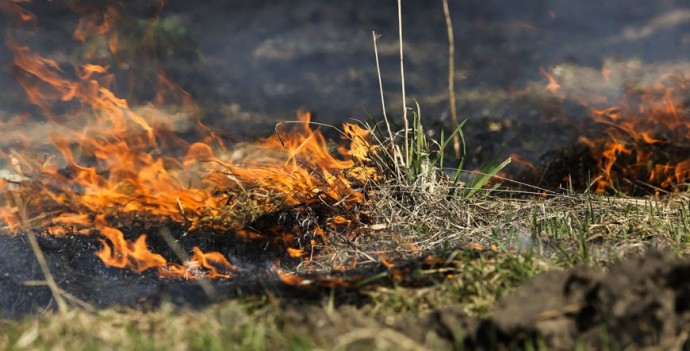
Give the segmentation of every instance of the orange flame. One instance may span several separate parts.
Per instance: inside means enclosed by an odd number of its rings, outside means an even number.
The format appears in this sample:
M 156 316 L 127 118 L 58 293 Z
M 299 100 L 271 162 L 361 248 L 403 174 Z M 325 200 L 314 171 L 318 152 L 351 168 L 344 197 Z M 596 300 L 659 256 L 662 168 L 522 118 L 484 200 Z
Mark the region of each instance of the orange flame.
M 112 250 L 105 240 L 101 239 L 99 240 L 103 245 L 103 249 L 96 254 L 107 266 L 118 268 L 129 268 L 136 272 L 142 272 L 151 268 L 165 267 L 167 264 L 167 260 L 160 255 L 151 253 L 148 249 L 146 243 L 146 235 L 144 234 L 138 237 L 139 238 L 134 242 L 126 241 L 122 232 L 114 228 L 108 227 L 102 227 L 99 231 L 101 235 L 109 240 L 113 245 Z
M 557 95 L 561 87 L 553 76 L 546 70 L 542 67 L 540 69 L 540 73 L 545 77 L 546 77 L 548 81 L 548 86 L 547 84 L 546 90 L 553 95 Z
M 690 88 L 687 77 L 678 75 L 666 75 L 642 92 L 631 90 L 619 101 L 601 108 L 590 107 L 590 114 L 593 121 L 604 127 L 601 137 L 580 136 L 580 141 L 589 147 L 592 155 L 598 164 L 598 172 L 595 176 L 595 191 L 599 193 L 616 190 L 632 190 L 637 187 L 648 186 L 656 190 L 674 190 L 685 186 L 690 181 L 688 149 L 688 138 L 690 134 L 690 113 L 683 107 Z M 588 102 L 576 97 L 570 97 L 586 106 Z M 611 71 L 607 68 L 603 73 L 605 77 L 610 77 Z M 555 81 L 552 76 L 548 86 L 553 86 Z M 608 103 L 603 97 L 597 104 Z
M 234 188 L 238 186 L 251 186 L 270 189 L 275 193 L 280 194 L 287 205 L 294 205 L 308 201 L 316 196 L 327 197 L 336 201 L 361 202 L 364 194 L 352 189 L 352 177 L 344 176 L 343 171 L 351 171 L 355 180 L 363 180 L 367 177 L 374 177 L 375 171 L 370 167 L 360 167 L 356 164 L 366 161 L 366 153 L 362 151 L 364 140 L 368 139 L 368 132 L 354 125 L 346 125 L 346 130 L 352 132 L 353 148 L 343 152 L 350 155 L 350 159 L 338 159 L 330 153 L 325 137 L 317 130 L 312 130 L 310 126 L 310 113 L 302 112 L 299 117 L 301 123 L 296 123 L 294 129 L 288 132 L 279 128 L 277 135 L 262 141 L 239 162 L 234 163 L 219 161 L 223 168 L 219 171 L 229 176 L 225 177 L 216 176 L 209 178 L 222 188 Z M 286 155 L 281 162 L 281 154 Z M 283 164 L 276 164 L 277 160 Z
M 232 272 L 237 269 L 221 254 L 217 252 L 204 253 L 197 247 L 192 248 L 194 253 L 190 260 L 181 265 L 168 262 L 164 257 L 149 250 L 146 243 L 147 236 L 143 233 L 133 242 L 125 239 L 123 233 L 115 228 L 107 227 L 101 227 L 98 232 L 112 244 L 112 248 L 105 239 L 98 239 L 104 247 L 96 254 L 107 266 L 117 268 L 128 268 L 133 271 L 140 272 L 155 268 L 162 277 L 191 279 L 206 278 L 232 278 Z

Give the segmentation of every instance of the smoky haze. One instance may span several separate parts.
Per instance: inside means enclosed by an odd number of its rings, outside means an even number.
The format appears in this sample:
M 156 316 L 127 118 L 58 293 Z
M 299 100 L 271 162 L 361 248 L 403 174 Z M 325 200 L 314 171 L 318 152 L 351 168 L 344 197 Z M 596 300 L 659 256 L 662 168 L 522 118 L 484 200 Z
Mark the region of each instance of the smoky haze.
M 204 104 L 218 108 L 214 119 L 220 125 L 233 122 L 231 114 L 241 112 L 270 120 L 290 118 L 297 108 L 309 108 L 328 121 L 364 116 L 363 107 L 373 112 L 380 110 L 371 36 L 371 30 L 381 34 L 380 47 L 384 85 L 392 112 L 398 98 L 399 82 L 397 43 L 397 14 L 395 1 L 348 1 L 328 2 L 308 0 L 282 1 L 206 1 L 202 3 L 172 0 L 161 10 L 156 2 L 123 2 L 124 15 L 135 19 L 125 25 L 135 26 L 158 18 L 161 29 L 159 63 L 174 81 Z M 566 63 L 599 68 L 606 59 L 638 59 L 647 63 L 682 60 L 690 56 L 690 7 L 681 1 L 604 1 L 530 0 L 517 2 L 500 0 L 478 1 L 450 1 L 456 37 L 459 100 L 462 111 L 472 118 L 477 106 L 472 106 L 473 98 L 462 96 L 481 89 L 516 90 L 533 81 L 543 81 L 538 67 Z M 446 80 L 446 31 L 441 5 L 422 1 L 403 2 L 404 30 L 406 45 L 406 73 L 408 94 L 421 100 L 429 118 L 440 117 L 446 105 L 442 98 Z M 34 6 L 42 32 L 34 40 L 38 45 L 37 49 L 68 64 L 78 46 L 70 37 L 79 17 L 61 3 L 37 1 Z M 4 46 L 0 54 L 3 82 L 11 79 L 11 58 Z

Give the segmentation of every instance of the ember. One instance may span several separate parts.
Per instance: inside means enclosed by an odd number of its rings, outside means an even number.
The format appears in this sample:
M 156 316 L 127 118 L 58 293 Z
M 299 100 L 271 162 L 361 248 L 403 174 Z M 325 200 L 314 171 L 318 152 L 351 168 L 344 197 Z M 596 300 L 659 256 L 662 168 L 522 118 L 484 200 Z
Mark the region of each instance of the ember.
M 221 252 L 204 252 L 197 246 L 187 262 L 172 262 L 170 258 L 151 251 L 144 233 L 132 240 L 122 231 L 138 222 L 149 228 L 170 223 L 180 226 L 191 236 L 210 230 L 251 240 L 261 238 L 284 248 L 286 257 L 302 257 L 305 248 L 325 239 L 325 226 L 350 225 L 357 218 L 347 218 L 347 208 L 365 201 L 362 185 L 376 178 L 376 170 L 366 164 L 373 148 L 368 142 L 368 131 L 356 125 L 345 124 L 341 133 L 350 147 L 341 146 L 336 157 L 320 130 L 311 128 L 309 112 L 301 112 L 297 123 L 280 125 L 273 137 L 254 143 L 244 143 L 228 149 L 214 133 L 205 128 L 199 141 L 190 143 L 175 135 L 171 123 L 176 117 L 172 107 L 133 107 L 110 89 L 116 78 L 104 64 L 83 63 L 71 75 L 56 61 L 43 57 L 21 42 L 16 28 L 9 28 L 7 35 L 18 73 L 17 78 L 32 105 L 39 106 L 50 123 L 65 131 L 48 135 L 54 148 L 46 159 L 33 157 L 30 150 L 8 150 L 1 153 L 13 174 L 0 177 L 0 220 L 7 232 L 18 233 L 31 227 L 40 228 L 45 235 L 97 234 L 102 247 L 96 254 L 106 266 L 141 272 L 155 268 L 165 278 L 230 278 L 237 267 Z M 74 30 L 74 38 L 81 41 L 94 36 L 104 40 L 111 55 L 118 53 L 117 9 L 107 8 L 101 12 L 90 9 L 76 9 L 85 15 Z M 292 226 L 273 223 L 258 230 L 246 227 L 265 215 L 304 204 L 325 204 L 341 211 L 331 211 L 329 224 L 307 215 Z M 160 89 L 155 101 L 159 105 L 173 93 L 175 100 L 186 102 L 181 108 L 187 115 L 196 112 L 187 93 L 174 86 L 163 74 L 159 74 Z M 21 7 L 18 1 L 1 0 L 0 9 L 20 27 L 33 27 L 37 25 L 35 16 Z M 29 223 L 22 219 L 11 193 L 24 200 Z

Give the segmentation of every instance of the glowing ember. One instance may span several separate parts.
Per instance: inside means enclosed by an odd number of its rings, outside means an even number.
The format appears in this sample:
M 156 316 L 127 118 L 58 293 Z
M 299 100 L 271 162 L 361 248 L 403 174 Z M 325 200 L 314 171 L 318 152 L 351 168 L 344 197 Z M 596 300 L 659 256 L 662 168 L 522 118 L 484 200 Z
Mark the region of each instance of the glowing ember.
M 309 113 L 301 113 L 297 123 L 280 127 L 276 136 L 251 144 L 242 144 L 228 151 L 213 133 L 205 130 L 207 137 L 191 144 L 175 136 L 167 121 L 175 120 L 170 113 L 154 108 L 132 108 L 125 99 L 117 97 L 109 88 L 115 78 L 104 65 L 82 64 L 71 77 L 56 61 L 45 58 L 17 42 L 13 30 L 8 29 L 8 45 L 14 54 L 19 80 L 31 103 L 40 107 L 51 123 L 64 127 L 67 132 L 53 133 L 48 137 L 59 154 L 39 160 L 28 156 L 30 150 L 1 152 L 14 173 L 0 177 L 0 222 L 7 232 L 16 232 L 26 225 L 18 216 L 17 205 L 9 194 L 14 193 L 24 199 L 33 226 L 40 226 L 48 235 L 86 234 L 98 233 L 103 248 L 95 254 L 108 266 L 140 272 L 155 268 L 162 277 L 193 278 L 230 278 L 237 268 L 218 252 L 205 253 L 196 246 L 188 262 L 174 263 L 160 254 L 150 251 L 145 233 L 130 241 L 122 230 L 124 225 L 143 222 L 148 226 L 163 222 L 174 222 L 193 235 L 201 228 L 233 232 L 244 239 L 273 238 L 284 245 L 287 256 L 302 257 L 303 247 L 293 248 L 290 239 L 300 238 L 299 230 L 309 230 L 316 238 L 325 236 L 324 230 L 308 215 L 300 222 L 298 230 L 276 226 L 272 231 L 257 232 L 244 227 L 260 215 L 302 204 L 336 203 L 343 208 L 364 202 L 365 196 L 357 187 L 376 177 L 375 169 L 365 165 L 373 148 L 368 142 L 368 132 L 356 125 L 344 124 L 342 135 L 351 145 L 337 149 L 341 156 L 335 157 L 320 130 L 311 129 Z M 76 9 L 87 14 L 78 24 L 73 36 L 80 42 L 94 36 L 106 38 L 111 53 L 117 53 L 117 10 L 108 7 L 104 12 Z M 0 0 L 0 10 L 21 23 L 34 25 L 35 18 L 13 1 Z M 154 102 L 162 104 L 166 95 L 179 94 L 190 112 L 188 95 L 176 87 L 161 73 L 159 77 L 160 90 Z M 350 225 L 354 220 L 334 214 L 331 225 Z M 54 114 L 56 103 L 68 108 L 69 114 Z

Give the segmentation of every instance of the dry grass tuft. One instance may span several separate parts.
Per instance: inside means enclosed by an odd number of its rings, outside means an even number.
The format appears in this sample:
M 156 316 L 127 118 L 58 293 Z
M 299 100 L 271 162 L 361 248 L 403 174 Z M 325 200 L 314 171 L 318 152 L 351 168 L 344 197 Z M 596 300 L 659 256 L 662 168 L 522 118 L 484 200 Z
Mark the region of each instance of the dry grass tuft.
M 323 251 L 328 255 L 337 252 L 336 257 L 346 260 L 354 256 L 376 257 L 380 253 L 402 257 L 418 257 L 420 253 L 445 254 L 455 249 L 471 246 L 512 254 L 530 254 L 566 267 L 581 263 L 601 264 L 605 265 L 629 255 L 642 253 L 650 248 L 669 250 L 681 254 L 690 253 L 690 220 L 687 196 L 679 194 L 662 198 L 625 198 L 585 194 L 535 195 L 514 194 L 509 191 L 485 194 L 482 190 L 478 195 L 468 198 L 448 195 L 454 186 L 449 178 L 428 186 L 401 183 L 394 180 L 376 186 L 369 211 L 374 224 L 347 245 L 340 245 L 334 240 L 332 248 Z

